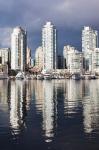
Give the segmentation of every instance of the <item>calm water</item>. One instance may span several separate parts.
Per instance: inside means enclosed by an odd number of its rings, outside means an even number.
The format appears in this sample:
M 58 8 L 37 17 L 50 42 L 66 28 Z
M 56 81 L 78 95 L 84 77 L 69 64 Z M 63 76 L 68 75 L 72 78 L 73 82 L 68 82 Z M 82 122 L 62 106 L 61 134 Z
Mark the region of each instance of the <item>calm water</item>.
M 60 150 L 99 150 L 99 80 L 87 81 L 61 80 L 43 81 L 9 81 L 4 80 L 4 81 L 0 80 L 0 150 Z

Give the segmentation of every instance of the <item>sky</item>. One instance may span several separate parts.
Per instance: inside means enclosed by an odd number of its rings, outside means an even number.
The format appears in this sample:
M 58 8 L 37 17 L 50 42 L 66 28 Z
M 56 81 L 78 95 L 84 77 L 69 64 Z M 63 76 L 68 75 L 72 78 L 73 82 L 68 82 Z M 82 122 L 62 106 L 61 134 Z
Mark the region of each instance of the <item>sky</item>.
M 41 31 L 43 26 L 46 22 L 47 21 L 52 21 L 55 26 L 56 26 L 58 37 L 58 49 L 59 53 L 61 53 L 64 45 L 68 45 L 69 44 L 76 47 L 79 50 L 81 50 L 81 32 L 83 28 L 83 26 L 90 26 L 94 29 L 99 30 L 99 0 L 0 0 L 0 47 L 10 47 L 10 35 L 12 31 L 13 27 L 20 26 L 27 30 L 28 36 L 28 45 L 31 49 L 32 51 L 32 55 L 34 55 L 35 51 L 36 48 L 41 45 Z

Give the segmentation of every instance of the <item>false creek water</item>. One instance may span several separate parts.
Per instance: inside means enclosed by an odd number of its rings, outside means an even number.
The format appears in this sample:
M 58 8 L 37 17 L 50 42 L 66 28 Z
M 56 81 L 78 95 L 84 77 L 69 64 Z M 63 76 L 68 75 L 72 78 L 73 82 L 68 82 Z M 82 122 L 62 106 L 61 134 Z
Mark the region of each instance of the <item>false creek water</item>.
M 31 81 L 14 81 L 0 80 L 0 150 L 60 150 L 99 150 L 99 80 L 83 80 L 79 81 L 71 80 L 62 80 L 40 81 L 35 80 Z

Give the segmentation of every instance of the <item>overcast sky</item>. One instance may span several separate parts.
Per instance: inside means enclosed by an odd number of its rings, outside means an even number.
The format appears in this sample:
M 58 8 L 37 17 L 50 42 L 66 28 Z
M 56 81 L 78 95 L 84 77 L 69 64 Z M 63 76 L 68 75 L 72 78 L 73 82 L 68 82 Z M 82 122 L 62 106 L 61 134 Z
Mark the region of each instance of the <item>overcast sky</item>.
M 34 54 L 35 48 L 37 48 L 40 44 L 41 46 L 41 31 L 42 27 L 46 22 L 47 21 L 52 21 L 53 23 L 56 27 L 58 31 L 58 47 L 59 51 L 62 51 L 64 45 L 69 44 L 76 47 L 80 50 L 81 50 L 81 31 L 84 25 L 87 26 L 91 26 L 95 29 L 99 30 L 99 0 L 0 0 L 0 47 L 6 47 L 10 46 L 10 34 L 12 30 L 13 27 L 20 26 L 27 29 L 28 33 L 28 44 Z

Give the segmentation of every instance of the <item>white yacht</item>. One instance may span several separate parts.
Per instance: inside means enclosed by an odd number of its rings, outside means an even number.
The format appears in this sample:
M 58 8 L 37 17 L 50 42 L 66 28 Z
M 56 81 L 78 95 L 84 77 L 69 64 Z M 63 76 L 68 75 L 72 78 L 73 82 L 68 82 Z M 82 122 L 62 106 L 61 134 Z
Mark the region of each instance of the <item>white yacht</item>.
M 16 76 L 15 78 L 18 80 L 26 79 L 25 78 L 24 72 L 19 72 Z
M 80 80 L 81 79 L 81 75 L 78 73 L 76 73 L 72 75 L 72 79 L 76 80 Z
M 25 77 L 25 79 L 30 80 L 32 79 L 31 75 L 29 74 L 28 73 Z
M 41 74 L 40 74 L 38 75 L 37 76 L 37 80 L 43 80 L 44 78 L 45 77 Z
M 52 78 L 51 74 L 44 74 L 44 79 L 47 80 L 51 80 Z
M 51 71 L 46 70 L 42 70 L 42 74 L 45 80 L 51 80 L 53 78 L 52 75 Z

